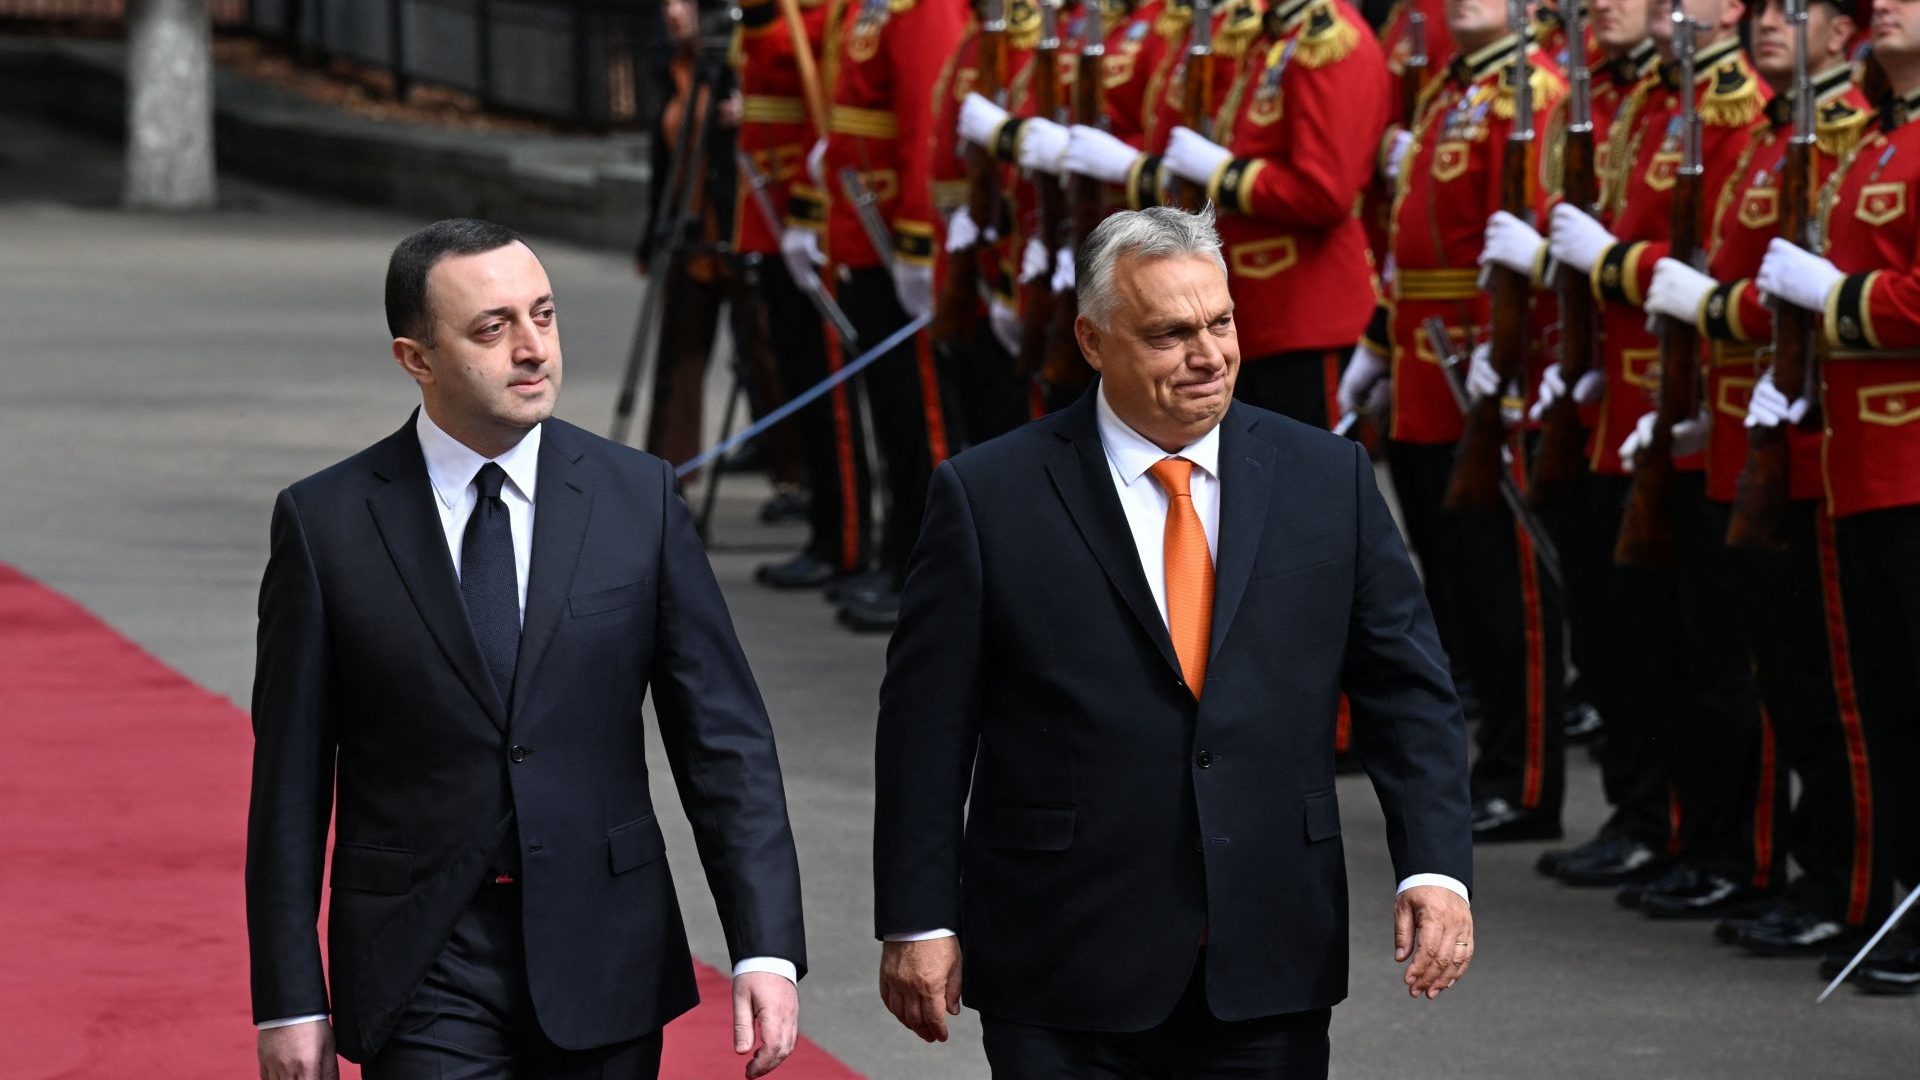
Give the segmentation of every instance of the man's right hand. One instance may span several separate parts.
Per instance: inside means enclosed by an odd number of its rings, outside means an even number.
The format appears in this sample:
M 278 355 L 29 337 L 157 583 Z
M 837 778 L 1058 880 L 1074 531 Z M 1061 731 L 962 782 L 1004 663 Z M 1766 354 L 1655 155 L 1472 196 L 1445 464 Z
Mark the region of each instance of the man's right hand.
M 958 937 L 947 936 L 917 941 L 892 941 L 884 943 L 879 976 L 880 994 L 888 1009 L 902 1024 L 928 1042 L 947 1041 L 946 1015 L 958 1015 L 960 1010 L 962 957 Z
M 262 1030 L 257 1033 L 257 1052 L 261 1080 L 338 1080 L 338 1065 L 331 1026 L 325 1019 Z

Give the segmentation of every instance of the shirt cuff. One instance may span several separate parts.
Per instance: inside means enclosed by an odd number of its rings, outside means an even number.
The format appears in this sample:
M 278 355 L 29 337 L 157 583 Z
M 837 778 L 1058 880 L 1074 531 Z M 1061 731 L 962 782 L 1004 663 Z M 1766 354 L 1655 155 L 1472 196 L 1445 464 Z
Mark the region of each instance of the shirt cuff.
M 882 939 L 887 942 L 908 942 L 928 940 L 956 936 L 955 932 L 949 929 L 942 928 L 922 931 L 884 934 Z
M 732 974 L 735 979 L 748 972 L 765 972 L 779 975 L 796 984 L 798 977 L 796 965 L 788 960 L 772 957 L 748 957 L 734 965 Z
M 1396 891 L 1396 896 L 1414 887 L 1423 886 L 1439 886 L 1452 891 L 1470 904 L 1470 898 L 1466 886 L 1458 880 L 1447 875 L 1422 873 L 1409 876 L 1400 882 Z
M 316 1021 L 324 1021 L 330 1018 L 328 1014 L 322 1013 L 271 1020 L 257 1023 L 256 1028 L 262 1031 Z

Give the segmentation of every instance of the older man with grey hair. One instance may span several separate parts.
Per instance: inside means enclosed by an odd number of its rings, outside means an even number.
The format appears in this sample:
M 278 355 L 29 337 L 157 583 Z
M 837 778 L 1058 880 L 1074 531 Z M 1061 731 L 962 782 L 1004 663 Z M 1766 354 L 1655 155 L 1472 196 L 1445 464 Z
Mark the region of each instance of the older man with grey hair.
M 1343 692 L 1352 704 L 1355 739 L 1385 812 L 1396 878 L 1395 947 L 1410 996 L 1432 1001 L 1464 974 L 1475 947 L 1467 898 L 1471 853 L 1464 724 L 1421 590 L 1363 452 L 1349 441 L 1232 399 L 1239 359 L 1234 311 L 1212 217 L 1163 208 L 1113 215 L 1089 236 L 1078 260 L 1078 341 L 1100 378 L 1072 407 L 953 458 L 935 473 L 880 696 L 875 863 L 881 994 L 897 1019 L 927 1041 L 943 1040 L 963 1001 L 980 1012 L 995 1078 L 1327 1076 L 1329 1008 L 1347 993 L 1347 900 L 1334 777 L 1334 723 Z

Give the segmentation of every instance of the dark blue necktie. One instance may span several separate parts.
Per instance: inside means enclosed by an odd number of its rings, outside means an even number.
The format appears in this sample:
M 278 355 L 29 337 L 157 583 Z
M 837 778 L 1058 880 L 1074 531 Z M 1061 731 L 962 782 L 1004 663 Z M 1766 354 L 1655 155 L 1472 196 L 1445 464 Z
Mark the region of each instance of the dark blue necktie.
M 479 469 L 474 481 L 478 488 L 478 497 L 466 527 L 462 547 L 461 589 L 467 612 L 485 664 L 496 685 L 503 709 L 510 703 L 521 630 L 513 539 L 508 511 L 500 495 L 506 475 L 498 464 L 489 461 Z

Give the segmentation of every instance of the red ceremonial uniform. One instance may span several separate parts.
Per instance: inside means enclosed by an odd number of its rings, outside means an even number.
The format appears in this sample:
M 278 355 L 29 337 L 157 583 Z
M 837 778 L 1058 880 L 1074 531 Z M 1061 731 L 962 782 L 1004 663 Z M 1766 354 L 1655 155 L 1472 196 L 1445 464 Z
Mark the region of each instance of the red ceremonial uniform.
M 1656 74 L 1642 81 L 1624 103 L 1610 133 L 1606 172 L 1602 174 L 1602 203 L 1611 213 L 1610 229 L 1618 239 L 1591 268 L 1592 290 L 1602 303 L 1601 324 L 1606 383 L 1589 453 L 1592 470 L 1605 475 L 1625 474 L 1617 449 L 1641 416 L 1656 409 L 1659 380 L 1659 343 L 1641 306 L 1656 262 L 1671 251 L 1672 193 L 1682 156 L 1681 101 L 1675 85 L 1678 69 L 1664 62 Z M 1698 50 L 1694 98 L 1701 119 L 1702 197 L 1712 199 L 1728 182 L 1754 134 L 1765 122 L 1762 112 L 1771 94 L 1750 67 L 1736 37 L 1731 36 Z M 1704 454 L 1675 461 L 1681 472 L 1704 469 Z
M 1390 103 L 1390 123 L 1402 126 L 1410 125 L 1414 117 L 1406 114 L 1400 85 L 1412 48 L 1408 15 L 1416 10 L 1424 15 L 1427 50 L 1426 74 L 1423 79 L 1423 90 L 1445 75 L 1457 52 L 1446 23 L 1445 0 L 1397 0 L 1380 29 L 1379 40 L 1386 58 L 1387 78 L 1383 88 Z
M 965 0 L 833 0 L 824 78 L 831 87 L 832 109 L 824 165 L 829 202 L 825 251 L 832 262 L 855 270 L 877 266 L 883 261 L 873 249 L 850 200 L 839 190 L 841 169 L 854 168 L 877 198 L 879 211 L 892 230 L 897 257 L 920 263 L 931 262 L 934 240 L 932 153 L 934 138 L 933 92 L 941 67 L 931 59 L 956 53 L 966 19 Z
M 1920 503 L 1920 124 L 1906 118 L 1891 130 L 1870 130 L 1850 151 L 1834 177 L 1825 232 L 1830 260 L 1848 275 L 1827 296 L 1824 326 L 1831 352 L 1822 365 L 1826 439 L 1824 464 L 1830 511 L 1836 518 Z M 1920 117 L 1920 91 L 1895 104 L 1896 117 Z
M 805 157 L 816 138 L 806 108 L 796 50 L 802 46 L 817 53 L 828 13 L 826 0 L 801 0 L 799 5 L 807 42 L 797 42 L 776 0 L 745 0 L 734 55 L 743 105 L 737 143 L 769 181 L 765 190 L 778 222 L 786 217 L 795 184 L 804 178 Z M 754 201 L 744 176 L 738 186 L 733 245 L 740 254 L 773 254 L 779 251 L 777 224 L 770 225 Z
M 1383 88 L 1384 57 L 1358 12 L 1342 0 L 1285 0 L 1266 13 L 1266 31 L 1245 58 L 1219 112 L 1215 136 L 1234 156 L 1213 175 L 1207 194 L 1222 211 L 1218 223 L 1237 312 L 1242 355 L 1251 359 L 1284 352 L 1348 346 L 1362 334 L 1373 308 L 1374 278 L 1364 229 L 1352 209 L 1373 174 L 1373 146 L 1386 123 L 1388 103 Z
M 1478 285 L 1480 254 L 1488 217 L 1501 207 L 1502 162 L 1515 114 L 1511 62 L 1516 39 L 1511 35 L 1449 65 L 1445 78 L 1427 94 L 1414 128 L 1414 139 L 1400 165 L 1391 221 L 1389 295 L 1366 330 L 1371 347 L 1391 357 L 1392 439 L 1417 444 L 1452 444 L 1463 432 L 1462 415 L 1422 326 L 1427 317 L 1440 316 L 1460 343 L 1478 339 L 1490 324 L 1491 298 Z M 1530 51 L 1532 94 L 1538 116 L 1553 108 L 1565 91 L 1565 81 L 1547 56 Z M 1536 198 L 1535 214 L 1545 210 L 1545 193 Z
M 1101 63 L 1103 108 L 1110 133 L 1138 149 L 1143 147 L 1146 127 L 1144 110 L 1149 85 L 1169 50 L 1169 39 L 1154 31 L 1168 0 L 1148 0 L 1129 9 L 1125 3 L 1108 2 L 1103 9 L 1105 48 Z
M 1168 41 L 1160 76 L 1149 84 L 1143 116 L 1146 123 L 1143 146 L 1150 156 L 1147 162 L 1156 168 L 1175 127 L 1185 123 L 1188 50 L 1190 46 L 1192 7 L 1168 7 L 1162 10 L 1158 28 Z M 1199 115 L 1207 122 L 1214 116 L 1232 80 L 1239 61 L 1262 31 L 1262 0 L 1234 0 L 1214 6 L 1209 100 L 1199 105 Z M 1136 208 L 1156 204 L 1161 200 L 1154 186 L 1155 169 L 1136 166 L 1136 178 L 1128 183 L 1131 205 Z
M 1713 226 L 1708 273 L 1719 284 L 1704 300 L 1696 320 L 1710 350 L 1704 400 L 1712 417 L 1707 465 L 1707 494 L 1715 502 L 1733 502 L 1749 443 L 1744 421 L 1752 388 L 1767 366 L 1757 351 L 1773 339 L 1773 314 L 1751 282 L 1772 239 L 1780 234 L 1782 176 L 1792 131 L 1790 99 L 1782 95 L 1769 102 L 1766 127 L 1757 133 L 1730 183 L 1721 191 Z M 1862 134 L 1871 108 L 1852 80 L 1851 67 L 1843 64 L 1815 77 L 1817 146 L 1813 159 L 1816 187 L 1833 174 L 1840 155 Z M 1793 499 L 1814 499 L 1825 494 L 1819 463 L 1822 434 L 1794 426 L 1787 429 L 1790 448 L 1789 491 Z

